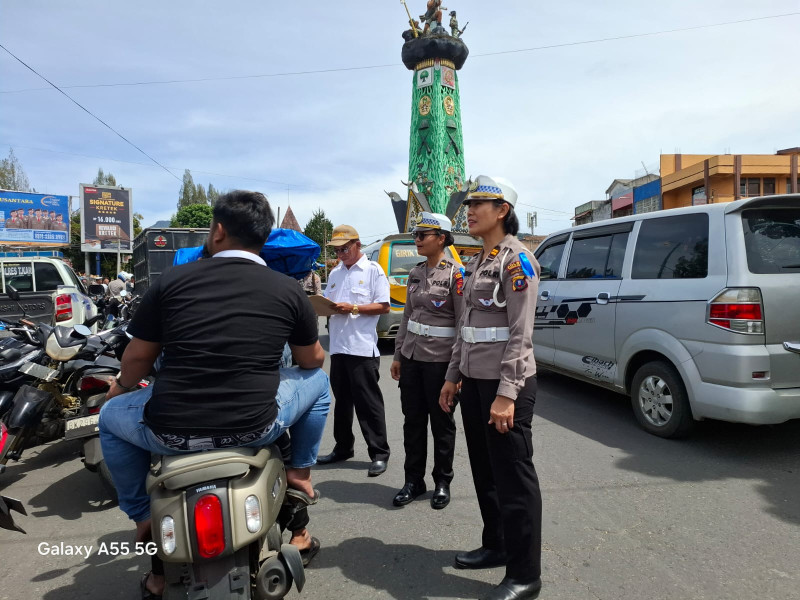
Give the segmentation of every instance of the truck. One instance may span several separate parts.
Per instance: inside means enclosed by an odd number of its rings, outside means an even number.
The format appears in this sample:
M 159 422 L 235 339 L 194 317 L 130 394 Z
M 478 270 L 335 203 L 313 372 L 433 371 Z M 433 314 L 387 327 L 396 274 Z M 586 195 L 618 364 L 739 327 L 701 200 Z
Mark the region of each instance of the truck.
M 135 282 L 135 294 L 139 295 L 144 293 L 151 284 L 167 269 L 172 266 L 175 253 L 178 249 L 201 246 L 205 243 L 209 232 L 209 228 L 146 228 L 134 239 L 133 254 L 133 270 Z
M 97 309 L 84 285 L 65 262 L 57 258 L 38 256 L 1 256 L 0 261 L 0 320 L 16 321 L 24 316 L 31 321 L 59 325 L 72 326 L 76 324 L 82 324 L 97 314 Z M 20 297 L 19 301 L 12 300 L 7 293 L 12 289 L 18 290 Z

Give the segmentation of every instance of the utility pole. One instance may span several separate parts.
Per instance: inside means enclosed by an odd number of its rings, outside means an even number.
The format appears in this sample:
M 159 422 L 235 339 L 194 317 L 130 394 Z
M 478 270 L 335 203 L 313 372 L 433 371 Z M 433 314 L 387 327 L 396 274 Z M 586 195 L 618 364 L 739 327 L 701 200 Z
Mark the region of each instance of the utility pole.
M 327 224 L 323 223 L 323 245 L 324 267 L 325 280 L 327 283 L 328 277 L 327 252 L 327 230 L 326 225 Z
M 537 225 L 537 212 L 527 212 L 528 225 L 530 229 L 532 238 L 534 237 L 534 232 Z

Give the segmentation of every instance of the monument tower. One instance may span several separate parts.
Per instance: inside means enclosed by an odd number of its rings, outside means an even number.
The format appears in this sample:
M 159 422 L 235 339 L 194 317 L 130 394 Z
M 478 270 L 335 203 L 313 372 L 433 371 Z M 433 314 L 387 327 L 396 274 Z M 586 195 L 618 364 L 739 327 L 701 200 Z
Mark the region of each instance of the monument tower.
M 465 213 L 461 206 L 462 190 L 466 181 L 458 75 L 470 52 L 460 36 L 466 27 L 459 30 L 456 11 L 450 11 L 449 34 L 442 25 L 442 0 L 428 0 L 425 14 L 420 15 L 420 21 L 413 19 L 406 5 L 410 28 L 403 33 L 402 61 L 413 74 L 409 153 L 408 190 L 405 201 L 399 194 L 391 194 L 399 231 L 410 231 L 416 223 L 417 216 L 422 210 L 445 214 L 453 221 L 454 232 L 467 233 Z

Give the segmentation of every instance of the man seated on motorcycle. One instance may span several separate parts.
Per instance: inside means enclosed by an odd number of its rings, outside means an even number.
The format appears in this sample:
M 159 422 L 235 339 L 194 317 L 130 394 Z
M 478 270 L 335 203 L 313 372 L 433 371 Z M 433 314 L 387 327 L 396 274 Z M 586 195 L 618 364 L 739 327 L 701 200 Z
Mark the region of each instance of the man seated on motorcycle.
M 307 297 L 294 279 L 267 268 L 259 254 L 275 221 L 266 197 L 258 192 L 234 191 L 220 196 L 214 207 L 212 223 L 206 245 L 211 258 L 171 268 L 149 287 L 127 330 L 133 337 L 123 356 L 120 375 L 100 413 L 100 437 L 104 456 L 118 494 L 120 507 L 137 525 L 137 542 L 150 539 L 150 500 L 145 488 L 151 453 L 170 454 L 239 446 L 258 447 L 275 443 L 288 429 L 291 434 L 291 460 L 286 469 L 290 495 L 312 504 L 318 497 L 311 484 L 310 468 L 315 462 L 330 402 L 328 377 L 321 369 L 325 355 L 317 337 L 317 317 Z M 320 545 L 303 527 L 292 527 L 292 542 L 309 560 Z M 152 386 L 132 392 L 138 382 L 148 375 L 163 349 L 163 362 Z M 159 594 L 164 584 L 163 577 L 153 573 L 143 584 L 150 593 Z M 297 369 L 279 369 L 284 346 L 288 341 Z

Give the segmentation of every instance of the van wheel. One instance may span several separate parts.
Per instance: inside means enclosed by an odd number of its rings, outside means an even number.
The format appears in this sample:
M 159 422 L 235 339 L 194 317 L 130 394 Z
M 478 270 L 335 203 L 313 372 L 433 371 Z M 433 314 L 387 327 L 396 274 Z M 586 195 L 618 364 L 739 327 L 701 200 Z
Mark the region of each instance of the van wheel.
M 652 361 L 639 368 L 633 379 L 631 391 L 632 408 L 638 422 L 646 431 L 657 436 L 667 438 L 676 438 L 686 436 L 695 424 L 693 419 L 685 387 L 679 374 L 673 366 L 663 361 Z

